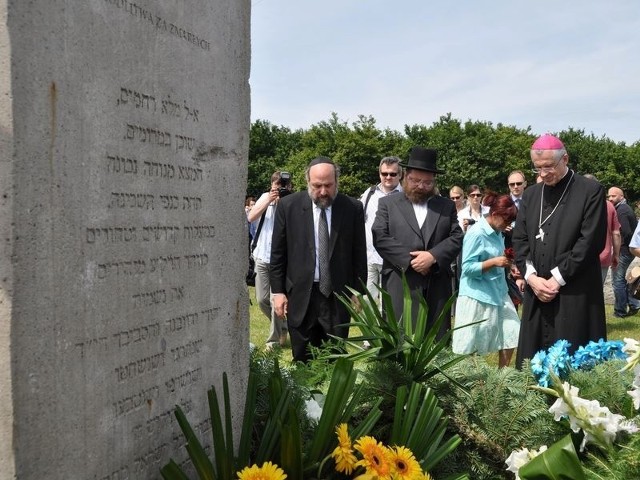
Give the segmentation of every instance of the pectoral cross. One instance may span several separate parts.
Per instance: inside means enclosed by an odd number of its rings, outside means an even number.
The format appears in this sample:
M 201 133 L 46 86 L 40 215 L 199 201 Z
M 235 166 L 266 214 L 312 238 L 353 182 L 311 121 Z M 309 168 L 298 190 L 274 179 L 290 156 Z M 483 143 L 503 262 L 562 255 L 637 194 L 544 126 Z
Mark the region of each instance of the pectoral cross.
M 534 238 L 539 239 L 542 241 L 544 241 L 544 237 L 545 233 L 541 227 L 539 229 L 539 234 Z

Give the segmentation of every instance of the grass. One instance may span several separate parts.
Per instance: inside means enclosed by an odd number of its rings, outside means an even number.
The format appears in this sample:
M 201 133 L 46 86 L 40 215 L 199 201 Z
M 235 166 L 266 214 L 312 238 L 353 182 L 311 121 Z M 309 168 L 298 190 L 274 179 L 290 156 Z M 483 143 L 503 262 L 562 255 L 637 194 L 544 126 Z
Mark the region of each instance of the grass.
M 613 316 L 613 305 L 607 304 L 605 307 L 607 318 L 607 332 L 609 340 L 622 340 L 625 338 L 632 338 L 640 340 L 640 315 L 623 318 L 617 318 Z M 269 333 L 270 322 L 261 312 L 257 304 L 254 287 L 249 287 L 250 309 L 250 342 L 260 348 L 264 348 L 265 341 Z M 282 360 L 288 362 L 292 360 L 290 344 L 288 341 L 287 346 L 282 350 Z M 497 353 L 486 356 L 490 364 L 497 365 Z M 360 335 L 358 329 L 352 327 L 350 336 Z
M 255 295 L 255 287 L 248 287 L 249 291 L 250 305 L 249 311 L 250 315 L 250 342 L 259 348 L 264 348 L 266 340 L 269 334 L 270 326 L 270 320 L 266 318 L 259 308 Z M 292 355 L 290 346 L 290 342 L 288 339 L 286 346 L 282 350 L 281 359 L 286 362 L 292 361 Z M 354 327 L 350 329 L 350 336 L 360 336 L 360 330 Z

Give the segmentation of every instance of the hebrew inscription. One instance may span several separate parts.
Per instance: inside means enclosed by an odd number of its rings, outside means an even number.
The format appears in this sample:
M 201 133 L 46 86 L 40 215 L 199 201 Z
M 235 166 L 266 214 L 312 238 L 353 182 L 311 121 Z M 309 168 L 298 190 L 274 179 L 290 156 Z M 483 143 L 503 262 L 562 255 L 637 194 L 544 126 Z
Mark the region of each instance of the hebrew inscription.
M 203 354 L 209 347 L 203 334 L 218 317 L 219 307 L 212 305 L 208 294 L 203 302 L 197 292 L 212 267 L 217 229 L 207 213 L 213 206 L 205 168 L 194 158 L 201 142 L 198 126 L 204 118 L 197 103 L 187 96 L 129 85 L 114 86 L 111 105 L 115 105 L 112 130 L 97 161 L 91 166 L 106 179 L 96 194 L 103 201 L 96 206 L 105 215 L 94 215 L 83 228 L 82 241 L 86 249 L 85 277 L 97 294 L 109 299 L 109 304 L 117 306 L 117 316 L 107 320 L 94 336 L 79 335 L 73 343 L 75 356 L 80 360 L 101 366 L 113 393 L 103 393 L 116 429 L 127 429 L 124 433 L 139 441 L 135 459 L 100 478 L 135 478 L 147 471 L 154 471 L 173 454 L 179 462 L 187 458 L 174 453 L 184 442 L 172 414 L 173 405 L 182 403 L 191 412 L 193 395 L 204 395 Z M 152 12 L 130 2 L 106 0 L 113 6 L 151 24 Z M 208 50 L 207 44 L 201 39 L 194 41 L 193 33 L 182 33 L 175 25 L 154 17 L 154 28 L 178 29 L 176 35 Z M 194 430 L 205 433 L 211 428 L 206 416 L 195 421 Z
M 182 406 L 205 449 L 211 453 L 207 389 L 222 385 L 222 372 L 229 374 L 235 430 L 248 372 L 247 292 L 243 280 L 247 251 L 247 224 L 242 212 L 249 146 L 250 0 L 191 0 L 186 2 L 141 0 L 97 0 L 66 2 L 40 0 L 4 2 L 0 64 L 10 66 L 4 76 L 0 136 L 7 190 L 3 203 L 3 285 L 8 295 L 0 299 L 5 336 L 0 334 L 0 465 L 10 478 L 69 478 L 87 480 L 156 480 L 160 469 L 170 458 L 193 474 L 183 435 L 173 415 L 176 404 Z

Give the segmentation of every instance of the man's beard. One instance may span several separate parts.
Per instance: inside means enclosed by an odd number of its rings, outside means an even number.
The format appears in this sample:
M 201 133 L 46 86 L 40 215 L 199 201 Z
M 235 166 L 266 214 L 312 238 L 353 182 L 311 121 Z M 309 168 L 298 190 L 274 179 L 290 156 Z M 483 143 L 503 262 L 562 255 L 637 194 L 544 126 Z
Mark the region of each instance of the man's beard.
M 324 197 L 320 197 L 314 198 L 312 194 L 310 188 L 308 191 L 309 195 L 312 200 L 313 203 L 318 207 L 324 209 L 329 208 L 332 204 L 334 200 L 337 195 L 337 190 L 335 196 L 331 197 L 330 196 Z
M 433 195 L 433 191 L 424 191 L 413 189 L 405 190 L 405 194 L 411 203 L 416 204 L 420 204 L 424 203 Z

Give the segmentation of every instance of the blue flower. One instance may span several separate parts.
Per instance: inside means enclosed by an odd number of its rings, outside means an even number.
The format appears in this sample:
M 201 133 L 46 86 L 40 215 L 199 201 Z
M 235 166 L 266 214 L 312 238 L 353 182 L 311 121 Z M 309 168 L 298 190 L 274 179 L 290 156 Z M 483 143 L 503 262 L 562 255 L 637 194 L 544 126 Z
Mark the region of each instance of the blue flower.
M 585 346 L 580 346 L 572 357 L 568 352 L 571 345 L 568 341 L 560 339 L 546 351 L 542 350 L 536 353 L 531 362 L 531 369 L 539 385 L 545 387 L 549 387 L 549 372 L 553 371 L 562 381 L 566 378 L 571 369 L 580 369 L 587 370 L 602 362 L 614 359 L 623 359 L 627 358 L 622 349 L 625 342 L 619 341 L 606 341 L 602 338 L 597 342 L 591 341 Z
M 566 377 L 570 368 L 570 358 L 568 353 L 568 349 L 571 345 L 567 340 L 558 340 L 554 345 L 549 348 L 547 352 L 539 351 L 532 360 L 531 365 L 532 371 L 537 380 L 539 385 L 545 387 L 549 387 L 549 375 L 550 371 L 562 379 Z
M 606 341 L 601 339 L 597 342 L 590 341 L 585 347 L 580 347 L 575 353 L 571 361 L 571 368 L 587 370 L 592 368 L 596 365 L 603 362 L 614 359 L 624 359 L 626 355 L 622 352 L 622 348 L 625 342 L 617 341 Z
M 543 350 L 541 350 L 536 353 L 531 361 L 531 367 L 532 371 L 540 386 L 547 387 L 549 386 L 549 374 L 547 366 L 547 353 Z

